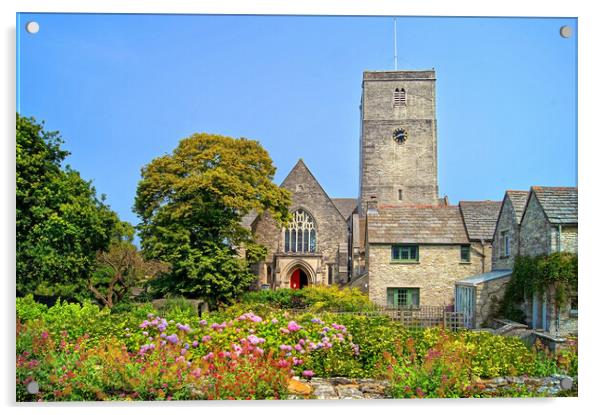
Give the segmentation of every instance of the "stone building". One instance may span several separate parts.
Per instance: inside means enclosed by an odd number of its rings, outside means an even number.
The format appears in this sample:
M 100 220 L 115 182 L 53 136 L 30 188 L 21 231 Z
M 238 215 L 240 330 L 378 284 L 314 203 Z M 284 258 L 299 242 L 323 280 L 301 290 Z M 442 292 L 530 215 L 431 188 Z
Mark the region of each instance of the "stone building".
M 520 228 L 520 245 L 519 254 L 527 256 L 547 255 L 557 252 L 565 252 L 578 253 L 578 191 L 576 187 L 532 187 L 524 211 Z M 535 295 L 524 303 L 524 311 L 526 315 L 527 323 L 530 327 L 564 335 L 577 332 L 577 293 L 571 293 L 568 303 L 556 316 L 550 292 L 546 292 L 542 295 Z
M 267 288 L 302 288 L 309 285 L 329 285 L 347 282 L 349 259 L 349 238 L 348 219 L 355 207 L 356 199 L 331 199 L 301 159 L 299 160 L 285 179 L 281 186 L 291 192 L 292 196 L 291 212 L 293 217 L 289 225 L 281 229 L 266 211 L 262 216 L 251 217 L 248 223 L 257 241 L 268 248 L 268 254 L 265 261 L 257 265 L 256 270 L 261 285 Z
M 506 192 L 495 228 L 492 245 L 492 272 L 466 278 L 456 283 L 456 306 L 466 313 L 474 316 L 475 327 L 481 327 L 495 312 L 495 307 L 503 297 L 508 283 L 511 277 L 515 260 L 518 255 L 531 256 L 548 255 L 554 252 L 570 252 L 577 253 L 578 217 L 577 207 L 578 193 L 576 187 L 533 187 L 528 191 L 518 191 L 510 190 Z M 562 335 L 577 331 L 577 293 L 572 293 L 569 304 L 561 310 L 556 320 L 552 321 L 554 312 L 550 296 L 548 292 L 544 295 L 535 295 L 519 305 L 525 314 L 527 323 L 532 328 L 548 332 L 552 331 Z
M 251 215 L 244 220 L 253 231 L 257 240 L 268 248 L 267 259 L 256 266 L 259 283 L 265 288 L 300 288 L 310 285 L 347 285 L 362 288 L 375 303 L 388 306 L 455 305 L 457 311 L 465 311 L 474 327 L 483 324 L 492 308 L 492 298 L 502 295 L 521 244 L 536 244 L 546 251 L 559 246 L 576 248 L 576 223 L 559 222 L 552 203 L 546 206 L 535 187 L 531 192 L 507 190 L 503 202 L 487 201 L 461 201 L 458 206 L 451 206 L 447 197 L 439 197 L 437 170 L 437 131 L 434 70 L 417 71 L 370 71 L 363 74 L 360 113 L 360 187 L 358 198 L 330 198 L 302 160 L 297 163 L 281 185 L 292 193 L 292 221 L 282 229 L 266 213 L 260 216 Z M 540 204 L 548 222 L 531 223 L 531 212 L 525 213 L 528 199 L 530 204 Z M 525 229 L 536 228 L 548 236 L 522 241 L 521 222 L 526 219 Z
M 459 206 L 382 206 L 368 212 L 367 227 L 366 257 L 370 300 L 381 305 L 393 307 L 415 305 L 444 306 L 454 304 L 454 284 L 458 279 L 481 272 L 483 265 L 478 255 L 473 255 L 472 252 L 480 252 L 480 243 L 470 243 Z
M 511 270 L 513 268 L 514 260 L 519 251 L 519 235 L 520 225 L 529 193 L 528 191 L 522 191 L 508 190 L 505 194 L 499 214 L 494 232 L 492 248 L 492 269 L 497 270 L 507 269 Z

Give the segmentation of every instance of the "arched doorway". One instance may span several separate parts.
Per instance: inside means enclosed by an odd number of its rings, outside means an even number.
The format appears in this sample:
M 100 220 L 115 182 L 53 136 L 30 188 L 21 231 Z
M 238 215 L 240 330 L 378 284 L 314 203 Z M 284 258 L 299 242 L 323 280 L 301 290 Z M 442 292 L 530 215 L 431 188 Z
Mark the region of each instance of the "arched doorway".
M 298 267 L 293 270 L 290 277 L 290 289 L 301 289 L 305 287 L 309 284 L 309 279 L 307 274 L 303 269 Z

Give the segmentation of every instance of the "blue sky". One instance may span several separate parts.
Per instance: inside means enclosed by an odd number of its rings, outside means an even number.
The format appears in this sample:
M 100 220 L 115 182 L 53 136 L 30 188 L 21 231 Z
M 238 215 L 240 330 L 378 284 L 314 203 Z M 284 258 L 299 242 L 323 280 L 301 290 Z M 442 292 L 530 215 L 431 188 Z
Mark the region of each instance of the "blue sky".
M 303 159 L 331 197 L 356 197 L 358 192 L 359 108 L 363 70 L 393 70 L 393 18 L 389 17 L 227 16 L 28 14 L 18 16 L 17 107 L 20 114 L 46 121 L 47 130 L 60 130 L 71 155 L 67 162 L 93 183 L 123 220 L 138 222 L 131 210 L 141 167 L 156 157 L 172 151 L 180 140 L 198 131 L 256 139 L 268 150 L 277 168 L 276 183 L 281 182 L 299 157 Z M 461 200 L 502 199 L 505 189 L 528 189 L 530 185 L 569 186 L 577 185 L 577 23 L 576 19 L 397 17 L 399 69 L 436 69 L 437 81 L 439 184 L 441 195 L 448 195 L 453 204 Z M 26 21 L 39 21 L 40 31 L 34 36 L 24 31 Z M 574 35 L 566 40 L 558 34 L 561 25 L 571 25 Z

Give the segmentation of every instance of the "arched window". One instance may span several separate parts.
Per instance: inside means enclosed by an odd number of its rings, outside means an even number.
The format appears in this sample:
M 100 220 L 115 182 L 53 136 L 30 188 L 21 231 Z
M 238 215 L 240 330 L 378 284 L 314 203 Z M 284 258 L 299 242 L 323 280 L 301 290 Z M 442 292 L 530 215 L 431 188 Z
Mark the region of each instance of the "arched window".
M 293 218 L 286 226 L 284 232 L 284 252 L 308 252 L 312 253 L 316 252 L 316 228 L 314 218 L 304 210 L 300 209 L 293 213 Z
M 405 106 L 406 104 L 406 93 L 404 88 L 398 89 L 400 88 L 396 88 L 394 92 L 394 107 L 398 107 Z

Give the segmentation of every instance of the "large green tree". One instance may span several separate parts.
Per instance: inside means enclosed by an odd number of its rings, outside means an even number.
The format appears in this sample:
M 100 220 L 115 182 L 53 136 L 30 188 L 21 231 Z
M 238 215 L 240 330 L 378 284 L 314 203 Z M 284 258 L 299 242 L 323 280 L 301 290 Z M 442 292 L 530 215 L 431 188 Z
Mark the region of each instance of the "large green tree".
M 69 153 L 61 148 L 62 141 L 58 132 L 49 132 L 33 118 L 26 118 L 17 114 L 16 143 L 16 244 L 17 294 L 23 294 L 31 292 L 44 295 L 57 295 L 70 298 L 80 298 L 87 294 L 87 282 L 95 266 L 97 251 L 107 249 L 115 226 L 119 221 L 117 215 L 98 197 L 91 183 L 81 178 L 78 172 L 62 164 Z
M 201 297 L 214 305 L 230 302 L 248 288 L 255 279 L 248 266 L 264 258 L 266 249 L 254 242 L 251 232 L 241 225 L 241 217 L 253 210 L 260 214 L 267 209 L 280 224 L 287 220 L 291 194 L 273 183 L 275 169 L 267 152 L 257 141 L 206 134 L 196 134 L 181 141 L 173 153 L 155 159 L 142 169 L 142 178 L 138 186 L 134 209 L 142 221 L 138 227 L 142 246 L 145 255 L 171 264 L 171 271 L 155 285 L 164 292 L 175 293 L 191 297 Z

